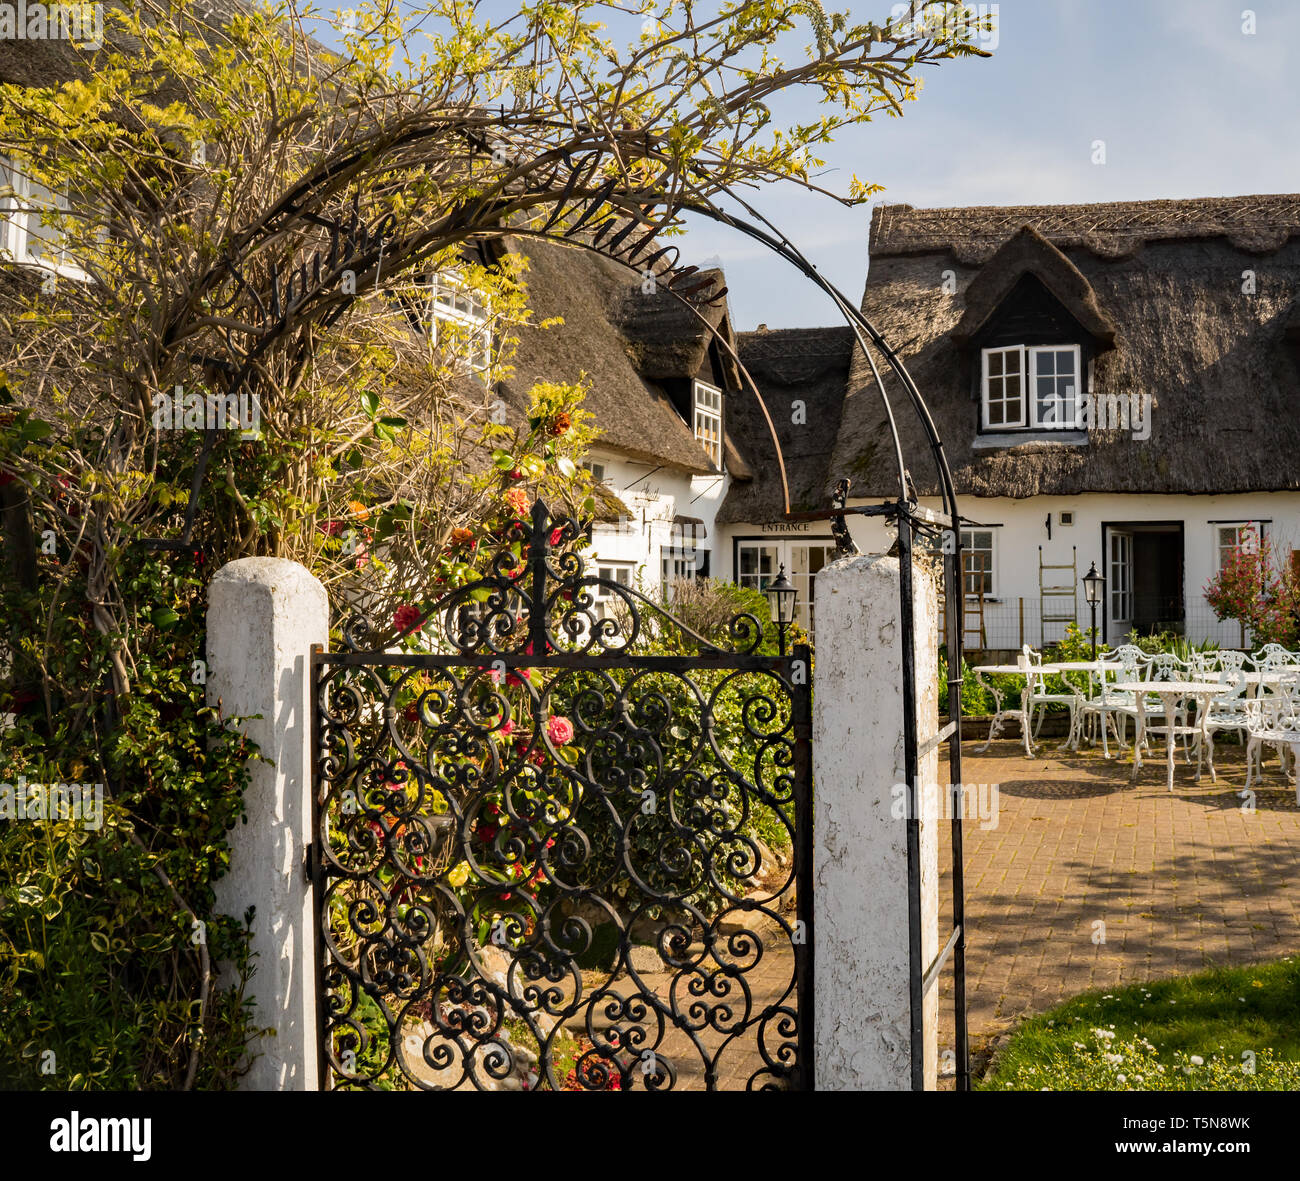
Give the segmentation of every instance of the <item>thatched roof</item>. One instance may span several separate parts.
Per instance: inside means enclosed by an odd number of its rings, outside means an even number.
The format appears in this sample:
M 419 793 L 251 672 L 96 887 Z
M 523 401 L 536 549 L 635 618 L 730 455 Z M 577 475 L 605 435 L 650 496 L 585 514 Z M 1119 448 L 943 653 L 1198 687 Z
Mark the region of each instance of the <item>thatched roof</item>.
M 1115 332 L 1113 321 L 1097 306 L 1095 293 L 1085 277 L 1062 252 L 1045 239 L 1030 225 L 1025 225 L 994 254 L 972 279 L 964 294 L 965 310 L 961 319 L 950 335 L 959 344 L 966 344 L 985 326 L 1005 299 L 1026 274 L 1033 275 L 1050 291 L 1077 322 L 1103 348 L 1113 347 Z
M 1300 317 L 1300 195 L 1071 206 L 918 210 L 905 206 L 879 206 L 872 215 L 871 266 L 861 307 L 908 365 L 938 425 L 960 493 L 1009 497 L 1090 492 L 1215 493 L 1300 489 L 1300 357 L 1287 329 Z M 1093 429 L 1084 445 L 979 438 L 970 357 L 956 337 L 985 319 L 997 293 L 1008 290 L 1025 273 L 1037 273 L 1057 298 L 1091 320 L 1095 338 L 1113 326 L 1115 348 L 1096 356 L 1094 392 L 1151 397 L 1151 438 Z M 862 358 L 854 359 L 839 432 L 823 485 L 823 505 L 838 477 L 851 476 L 854 496 L 889 496 L 898 492 L 879 398 Z M 937 492 L 926 441 L 888 373 L 911 474 L 921 495 Z M 949 269 L 956 275 L 957 294 L 946 294 L 942 278 Z M 1069 264 L 1045 266 L 1047 243 Z M 1246 270 L 1255 273 L 1255 294 L 1242 293 Z
M 613 312 L 631 347 L 631 356 L 643 376 L 652 380 L 692 376 L 701 370 L 715 330 L 719 332 L 734 346 L 725 297 L 715 303 L 696 302 L 699 315 L 663 288 L 647 294 L 640 284 L 632 284 L 624 293 L 621 305 Z M 721 292 L 725 287 L 725 277 L 720 269 L 710 268 L 691 276 L 683 285 L 688 286 L 707 281 L 712 284 L 707 293 Z M 728 375 L 738 380 L 729 357 L 722 351 Z
M 826 465 L 840 425 L 840 414 L 855 340 L 851 328 L 792 329 L 743 333 L 739 336 L 740 359 L 757 385 L 777 430 L 790 488 L 792 510 L 809 510 L 826 506 L 822 492 L 827 476 Z M 717 517 L 718 523 L 742 522 L 763 523 L 781 521 L 784 512 L 775 451 L 763 413 L 750 392 L 742 391 L 728 397 L 728 411 L 733 437 L 754 478 L 733 481 Z M 796 415 L 795 400 L 804 402 L 804 413 Z
M 535 323 L 559 315 L 565 324 L 549 328 L 530 327 L 521 330 L 514 376 L 503 384 L 503 398 L 511 405 L 522 406 L 528 389 L 537 381 L 576 382 L 582 373 L 588 374 L 590 390 L 585 404 L 602 432 L 598 444 L 632 458 L 692 473 L 705 474 L 716 470 L 692 431 L 654 378 L 691 377 L 698 371 L 708 347 L 709 333 L 670 294 L 643 295 L 640 277 L 631 269 L 590 251 L 530 237 L 507 238 L 507 248 L 527 255 L 531 265 L 525 277 Z M 712 325 L 725 319 L 725 301 L 720 308 L 701 308 Z

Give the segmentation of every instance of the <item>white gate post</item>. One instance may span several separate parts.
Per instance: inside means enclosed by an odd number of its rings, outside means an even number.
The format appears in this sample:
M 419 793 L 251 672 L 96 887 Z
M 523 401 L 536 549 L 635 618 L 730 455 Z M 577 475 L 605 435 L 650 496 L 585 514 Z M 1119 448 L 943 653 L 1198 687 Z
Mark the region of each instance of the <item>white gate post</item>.
M 253 1021 L 276 1032 L 251 1048 L 258 1056 L 239 1087 L 248 1090 L 316 1090 L 317 1074 L 314 926 L 310 889 L 304 874 L 304 854 L 311 838 L 311 733 L 309 657 L 311 645 L 328 643 L 328 598 L 322 585 L 302 566 L 280 558 L 249 558 L 231 562 L 216 573 L 209 587 L 206 698 L 213 707 L 220 701 L 224 717 L 248 717 L 239 727 L 272 765 L 254 760 L 246 796 L 247 821 L 230 831 L 231 861 L 229 872 L 214 885 L 218 910 L 237 917 L 255 905 L 251 946 L 254 972 L 246 992 L 254 1001 Z
M 814 803 L 815 1085 L 824 1090 L 907 1090 L 912 1086 L 907 839 L 903 726 L 900 566 L 898 558 L 877 555 L 842 558 L 817 573 L 817 639 L 813 723 Z M 921 945 L 924 971 L 938 953 L 938 755 L 934 749 L 919 759 L 917 792 L 920 817 Z M 937 593 L 935 583 L 918 568 L 914 576 L 915 668 L 918 742 L 931 738 L 937 726 Z M 926 1090 L 937 1085 L 937 987 L 923 1001 L 923 1042 Z

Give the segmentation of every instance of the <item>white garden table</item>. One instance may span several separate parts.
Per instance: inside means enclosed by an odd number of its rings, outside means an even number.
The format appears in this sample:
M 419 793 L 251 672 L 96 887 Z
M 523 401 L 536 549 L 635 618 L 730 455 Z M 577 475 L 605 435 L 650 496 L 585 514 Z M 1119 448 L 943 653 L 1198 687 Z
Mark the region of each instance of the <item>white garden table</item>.
M 1020 665 L 983 665 L 972 668 L 978 683 L 994 696 L 995 708 L 988 737 L 983 746 L 976 748 L 978 752 L 986 751 L 1007 720 L 1014 719 L 1020 723 L 1027 758 L 1034 758 L 1029 731 L 1027 700 L 1028 695 L 1027 686 L 1020 699 L 1020 709 L 1003 710 L 1003 696 L 999 689 L 985 680 L 985 675 L 1013 676 L 1026 679 L 1032 670 Z
M 1142 764 L 1141 749 L 1147 727 L 1145 718 L 1146 712 L 1142 707 L 1142 697 L 1145 693 L 1160 697 L 1165 714 L 1166 725 L 1149 727 L 1156 732 L 1166 734 L 1167 789 L 1172 792 L 1176 744 L 1175 739 L 1178 734 L 1196 735 L 1199 741 L 1206 742 L 1205 724 L 1210 698 L 1231 691 L 1232 685 L 1199 681 L 1155 681 L 1127 681 L 1112 686 L 1116 691 L 1132 693 L 1137 704 L 1134 758 L 1131 780 L 1135 781 Z M 1176 714 L 1179 701 L 1189 698 L 1195 700 L 1197 705 L 1197 725 L 1176 725 Z M 1212 777 L 1217 780 L 1211 754 L 1209 762 Z M 1196 776 L 1199 781 L 1199 765 Z

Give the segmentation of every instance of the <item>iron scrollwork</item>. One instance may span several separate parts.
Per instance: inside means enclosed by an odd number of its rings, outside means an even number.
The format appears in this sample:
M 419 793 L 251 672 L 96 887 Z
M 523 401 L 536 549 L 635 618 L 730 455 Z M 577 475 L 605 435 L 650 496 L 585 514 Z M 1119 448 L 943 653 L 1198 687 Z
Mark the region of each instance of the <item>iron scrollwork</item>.
M 487 578 L 441 599 L 409 626 L 436 651 L 396 652 L 369 646 L 381 633 L 359 623 L 351 626 L 344 651 L 314 658 L 318 866 L 316 884 L 323 990 L 322 1064 L 339 1088 L 649 1090 L 806 1087 L 811 951 L 808 859 L 810 654 L 806 647 L 785 658 L 762 651 L 763 626 L 752 616 L 731 623 L 715 644 L 626 586 L 586 574 L 580 555 L 553 548 L 576 534 L 576 522 L 553 520 L 541 503 L 534 507 L 522 570 L 497 560 Z M 682 651 L 664 653 L 664 627 L 680 625 Z

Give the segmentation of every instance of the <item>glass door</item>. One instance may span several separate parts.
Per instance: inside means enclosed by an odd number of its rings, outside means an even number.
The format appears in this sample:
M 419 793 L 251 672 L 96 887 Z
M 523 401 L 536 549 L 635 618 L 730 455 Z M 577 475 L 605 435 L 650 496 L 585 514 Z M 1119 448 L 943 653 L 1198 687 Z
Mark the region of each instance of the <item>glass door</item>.
M 1110 529 L 1109 534 L 1109 631 L 1112 638 L 1122 638 L 1133 628 L 1133 534 L 1125 531 Z

